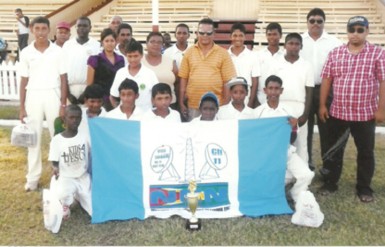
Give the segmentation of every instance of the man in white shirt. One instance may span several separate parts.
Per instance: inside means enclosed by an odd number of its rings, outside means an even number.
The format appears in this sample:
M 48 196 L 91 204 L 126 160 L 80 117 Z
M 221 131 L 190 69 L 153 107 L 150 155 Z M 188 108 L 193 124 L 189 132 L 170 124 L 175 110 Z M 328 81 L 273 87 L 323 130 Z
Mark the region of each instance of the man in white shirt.
M 71 103 L 76 104 L 78 103 L 79 97 L 84 91 L 84 90 L 87 85 L 86 81 L 87 77 L 87 61 L 90 55 L 97 55 L 100 51 L 100 43 L 96 40 L 88 36 L 91 29 L 91 20 L 87 17 L 80 17 L 76 23 L 77 37 L 71 39 L 64 43 L 63 48 L 65 55 L 67 67 L 68 74 L 69 92 L 69 99 Z
M 110 97 L 111 103 L 114 107 L 118 106 L 119 96 L 119 87 L 124 80 L 128 78 L 133 80 L 138 83 L 139 91 L 139 95 L 136 101 L 136 105 L 144 111 L 146 111 L 152 108 L 151 97 L 152 86 L 159 82 L 154 72 L 150 69 L 141 64 L 141 60 L 143 56 L 143 47 L 140 42 L 133 40 L 128 44 L 127 51 L 128 66 L 122 68 L 117 71 L 115 78 L 110 90 Z
M 315 168 L 312 162 L 312 152 L 313 132 L 315 120 L 315 116 L 317 119 L 317 124 L 320 138 L 321 158 L 327 150 L 327 141 L 328 133 L 327 122 L 323 123 L 318 116 L 319 104 L 320 88 L 322 79 L 321 76 L 321 72 L 330 51 L 336 47 L 337 47 L 343 44 L 340 40 L 324 31 L 324 27 L 326 19 L 324 11 L 318 8 L 311 9 L 307 16 L 307 23 L 308 31 L 302 34 L 303 42 L 303 47 L 300 53 L 301 57 L 302 57 L 312 64 L 314 72 L 314 87 L 313 98 L 309 114 L 308 123 L 308 137 L 307 141 L 308 145 L 309 165 L 311 169 Z M 331 96 L 328 103 L 330 106 L 331 100 Z
M 189 46 L 187 41 L 190 36 L 189 26 L 183 23 L 181 23 L 176 26 L 175 31 L 176 43 L 170 47 L 165 50 L 163 54 L 167 56 L 176 61 L 176 63 L 178 70 L 179 70 L 184 53 L 187 49 Z
M 266 28 L 266 37 L 268 46 L 257 52 L 257 56 L 259 60 L 260 66 L 260 74 L 257 92 L 257 101 L 256 105 L 262 104 L 266 102 L 266 96 L 263 89 L 266 80 L 268 76 L 273 75 L 271 71 L 274 67 L 278 60 L 280 58 L 284 56 L 284 50 L 280 46 L 280 40 L 282 36 L 282 29 L 281 24 L 274 22 L 268 24 Z
M 310 63 L 298 55 L 302 46 L 302 38 L 300 34 L 296 33 L 289 33 L 285 39 L 285 43 L 286 55 L 278 60 L 278 63 L 274 65 L 273 74 L 278 76 L 282 79 L 284 90 L 279 101 L 289 106 L 293 111 L 293 117 L 297 118 L 298 120 L 299 129 L 297 139 L 294 145 L 297 149 L 298 155 L 306 162 L 308 161 L 307 142 L 307 120 L 310 108 L 314 83 L 314 77 L 312 67 Z
M 121 23 L 123 24 L 120 24 L 117 30 L 117 37 L 116 42 L 117 44 L 115 48 L 115 52 L 119 55 L 123 56 L 125 61 L 125 65 L 129 64 L 128 63 L 126 55 L 126 46 L 130 41 L 132 38 L 133 31 L 131 25 L 130 25 L 126 23 Z
M 20 51 L 24 49 L 28 44 L 29 34 L 29 23 L 30 21 L 28 17 L 24 15 L 23 14 L 22 10 L 19 8 L 18 7 L 15 11 L 18 27 L 17 33 L 18 37 L 18 43 Z
M 256 100 L 258 85 L 258 78 L 260 75 L 260 67 L 258 58 L 256 53 L 250 50 L 245 46 L 244 41 L 245 43 L 246 30 L 245 26 L 241 23 L 234 23 L 231 29 L 231 41 L 232 43 L 228 50 L 229 53 L 232 60 L 237 73 L 237 76 L 245 78 L 247 82 L 250 89 L 246 98 L 246 103 L 249 107 L 254 108 L 258 105 Z

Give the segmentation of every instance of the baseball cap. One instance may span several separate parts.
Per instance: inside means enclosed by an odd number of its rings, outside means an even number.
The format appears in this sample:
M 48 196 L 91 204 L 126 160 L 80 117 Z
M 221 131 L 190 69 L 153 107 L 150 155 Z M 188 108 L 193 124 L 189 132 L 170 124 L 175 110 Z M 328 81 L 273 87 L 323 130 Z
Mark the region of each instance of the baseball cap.
M 59 21 L 61 22 L 57 23 L 56 28 L 58 29 L 63 28 L 69 30 L 71 29 L 71 27 L 69 23 L 65 21 Z
M 369 25 L 369 23 L 367 19 L 368 18 L 366 18 L 362 16 L 355 16 L 350 18 L 347 24 L 347 27 L 351 27 L 355 25 L 360 25 L 366 27 L 370 26 Z
M 219 105 L 219 101 L 217 97 L 213 92 L 209 91 L 210 92 L 206 92 L 201 98 L 199 105 L 201 106 L 202 102 L 207 99 L 210 98 L 214 100 L 216 103 L 218 107 Z
M 234 77 L 236 78 L 232 78 L 229 82 L 228 80 L 228 83 L 225 85 L 230 88 L 231 87 L 235 85 L 243 85 L 248 86 L 248 84 L 245 78 L 243 77 Z

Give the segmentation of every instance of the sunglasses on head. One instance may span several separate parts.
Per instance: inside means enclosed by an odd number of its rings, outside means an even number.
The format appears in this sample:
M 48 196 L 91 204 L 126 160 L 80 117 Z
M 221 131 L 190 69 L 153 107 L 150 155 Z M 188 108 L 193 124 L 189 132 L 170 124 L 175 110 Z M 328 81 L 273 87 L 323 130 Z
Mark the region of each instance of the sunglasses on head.
M 311 24 L 315 24 L 317 21 L 317 24 L 321 24 L 325 21 L 324 20 L 320 19 L 315 20 L 317 19 L 309 19 L 309 23 Z
M 357 33 L 361 34 L 365 32 L 365 28 L 361 27 L 358 28 L 350 27 L 349 26 L 348 31 L 349 33 L 353 33 L 357 32 Z
M 207 36 L 211 36 L 213 33 L 213 31 L 209 32 L 206 32 L 198 31 L 199 35 L 204 36 L 206 33 Z

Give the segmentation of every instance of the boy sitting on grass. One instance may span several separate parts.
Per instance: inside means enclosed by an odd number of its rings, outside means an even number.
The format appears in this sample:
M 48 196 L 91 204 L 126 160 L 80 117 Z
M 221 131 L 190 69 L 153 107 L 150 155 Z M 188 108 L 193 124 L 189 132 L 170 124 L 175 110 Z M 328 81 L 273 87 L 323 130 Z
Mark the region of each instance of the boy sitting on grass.
M 267 97 L 267 102 L 261 105 L 255 109 L 255 118 L 266 118 L 287 116 L 290 124 L 295 131 L 297 124 L 297 119 L 293 118 L 291 114 L 291 109 L 284 105 L 279 102 L 279 98 L 283 91 L 281 78 L 275 75 L 271 75 L 266 79 L 264 91 Z M 309 168 L 308 164 L 296 153 L 296 149 L 293 145 L 289 145 L 288 152 L 287 171 L 286 173 L 289 178 L 291 174 L 296 180 L 296 181 L 290 191 L 291 197 L 297 203 L 300 192 L 307 191 L 310 184 L 314 175 L 314 174 Z M 295 139 L 289 142 L 294 143 Z
M 206 92 L 201 98 L 199 106 L 199 110 L 201 114 L 201 115 L 193 119 L 191 122 L 204 121 L 212 121 L 217 120 L 217 115 L 219 107 L 219 101 L 216 95 L 212 92 Z
M 74 197 L 78 200 L 80 204 L 87 212 L 90 216 L 92 215 L 91 196 L 91 183 L 90 176 L 87 172 L 89 157 L 89 144 L 85 135 L 79 132 L 78 129 L 82 117 L 82 111 L 80 107 L 76 105 L 70 105 L 65 108 L 64 118 L 64 122 L 66 129 L 61 133 L 54 136 L 50 144 L 49 159 L 52 163 L 53 172 L 56 177 L 57 182 L 55 188 L 51 188 L 57 196 L 63 207 L 63 219 L 68 219 L 70 215 L 70 206 L 74 201 Z
M 254 118 L 254 113 L 252 108 L 248 107 L 245 103 L 245 99 L 248 93 L 249 86 L 245 78 L 241 77 L 236 77 L 229 81 L 226 85 L 230 90 L 231 102 L 227 104 L 220 107 L 217 116 L 219 120 L 234 119 L 250 119 Z
M 143 112 L 140 108 L 136 106 L 135 102 L 139 96 L 139 92 L 138 94 L 139 89 L 137 83 L 133 80 L 125 78 L 127 79 L 123 80 L 118 89 L 119 93 L 120 103 L 116 108 L 107 113 L 106 117 L 110 118 L 126 120 L 139 120 L 142 116 Z
M 153 108 L 144 113 L 142 120 L 165 120 L 175 122 L 181 122 L 181 118 L 179 112 L 170 108 L 170 106 L 172 99 L 171 88 L 168 84 L 164 83 L 158 83 L 153 86 L 152 91 L 152 102 Z

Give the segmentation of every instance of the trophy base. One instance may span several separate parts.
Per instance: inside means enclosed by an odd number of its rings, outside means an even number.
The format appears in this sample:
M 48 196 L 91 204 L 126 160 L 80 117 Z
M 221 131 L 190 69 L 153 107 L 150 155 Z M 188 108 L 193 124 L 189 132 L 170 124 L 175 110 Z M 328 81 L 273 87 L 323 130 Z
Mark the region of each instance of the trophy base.
M 186 222 L 186 225 L 185 226 L 187 230 L 194 231 L 201 230 L 201 219 L 198 219 L 197 222 L 192 222 L 188 219 Z

